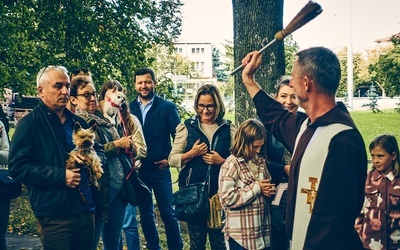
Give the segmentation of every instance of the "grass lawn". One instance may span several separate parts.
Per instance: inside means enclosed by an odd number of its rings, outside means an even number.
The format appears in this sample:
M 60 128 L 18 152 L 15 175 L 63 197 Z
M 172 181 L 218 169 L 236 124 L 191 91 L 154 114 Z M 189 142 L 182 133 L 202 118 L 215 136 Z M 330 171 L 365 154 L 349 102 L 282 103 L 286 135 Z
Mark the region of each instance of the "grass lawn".
M 363 137 L 366 148 L 367 155 L 370 160 L 370 153 L 368 148 L 370 143 L 375 136 L 382 134 L 390 134 L 394 135 L 400 144 L 400 114 L 393 111 L 385 111 L 381 113 L 363 112 L 351 112 L 351 116 Z

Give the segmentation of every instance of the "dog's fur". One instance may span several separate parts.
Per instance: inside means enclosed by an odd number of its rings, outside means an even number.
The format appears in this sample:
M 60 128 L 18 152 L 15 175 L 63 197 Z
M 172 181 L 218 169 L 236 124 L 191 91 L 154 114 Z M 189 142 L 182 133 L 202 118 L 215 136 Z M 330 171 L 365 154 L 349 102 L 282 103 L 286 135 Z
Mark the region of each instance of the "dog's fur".
M 89 170 L 89 176 L 90 180 L 95 186 L 99 188 L 98 181 L 96 181 L 102 177 L 103 171 L 101 160 L 93 148 L 95 136 L 95 132 L 97 128 L 97 126 L 94 120 L 89 121 L 90 128 L 84 130 L 79 123 L 80 122 L 76 122 L 73 133 L 73 141 L 76 147 L 75 149 L 70 152 L 70 157 L 67 159 L 66 166 L 67 169 L 71 169 L 76 168 L 76 161 L 75 156 L 79 158 L 78 153 L 86 158 L 85 163 Z
M 104 100 L 100 101 L 99 106 L 98 108 L 103 115 L 103 116 L 109 120 L 111 124 L 115 125 L 116 123 L 116 116 L 118 112 L 118 108 L 126 101 L 125 89 L 122 90 L 124 91 L 118 91 L 116 85 L 112 90 L 112 92 L 107 95 L 106 95 Z

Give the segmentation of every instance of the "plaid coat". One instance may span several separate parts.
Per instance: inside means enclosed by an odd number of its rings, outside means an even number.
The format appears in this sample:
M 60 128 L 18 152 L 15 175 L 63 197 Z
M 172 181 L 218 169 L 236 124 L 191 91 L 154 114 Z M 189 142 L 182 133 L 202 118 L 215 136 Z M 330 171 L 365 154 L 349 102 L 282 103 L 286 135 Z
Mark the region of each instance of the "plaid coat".
M 270 222 L 269 199 L 262 194 L 261 189 L 256 178 L 251 170 L 249 165 L 243 158 L 230 155 L 221 167 L 219 178 L 219 194 L 221 202 L 226 214 L 226 221 L 223 231 L 225 235 L 225 240 L 232 238 L 243 247 L 250 250 L 264 249 L 270 246 L 270 235 L 271 229 Z M 259 158 L 256 163 L 259 168 L 259 172 L 264 179 L 270 178 L 264 158 Z

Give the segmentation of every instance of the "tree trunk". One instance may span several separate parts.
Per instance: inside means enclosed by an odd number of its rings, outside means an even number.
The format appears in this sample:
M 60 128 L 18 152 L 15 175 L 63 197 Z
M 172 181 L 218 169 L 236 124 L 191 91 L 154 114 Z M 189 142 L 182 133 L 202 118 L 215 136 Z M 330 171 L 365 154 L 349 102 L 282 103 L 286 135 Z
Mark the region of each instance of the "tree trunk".
M 283 29 L 283 4 L 284 0 L 232 0 L 234 25 L 234 59 L 235 67 L 240 65 L 242 60 L 250 51 L 259 50 L 270 41 L 274 39 L 274 35 L 279 31 Z M 273 93 L 276 80 L 285 73 L 285 66 L 284 47 L 282 41 L 277 41 L 263 53 L 263 60 L 256 74 L 256 80 L 267 93 Z M 253 102 L 242 83 L 241 72 L 239 72 L 234 76 L 235 84 L 235 116 L 236 124 L 240 124 L 247 119 L 256 117 Z

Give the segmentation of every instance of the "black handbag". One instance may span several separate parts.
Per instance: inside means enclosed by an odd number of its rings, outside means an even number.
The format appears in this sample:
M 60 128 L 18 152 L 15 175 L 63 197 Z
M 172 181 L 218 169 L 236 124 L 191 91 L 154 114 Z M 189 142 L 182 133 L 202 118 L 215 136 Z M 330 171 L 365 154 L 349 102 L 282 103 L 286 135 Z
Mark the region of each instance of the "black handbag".
M 121 194 L 124 200 L 126 200 L 129 204 L 133 206 L 137 206 L 141 204 L 151 197 L 152 196 L 151 192 L 147 186 L 146 185 L 146 184 L 141 181 L 134 167 L 133 166 L 131 170 L 125 178 L 123 186 L 121 190 Z
M 208 217 L 209 208 L 208 189 L 208 182 L 207 182 L 210 172 L 211 165 L 209 166 L 207 171 L 206 178 L 204 182 L 195 183 L 184 186 L 174 193 L 172 197 L 172 203 L 175 207 L 175 216 L 178 220 L 188 222 L 195 222 L 206 221 Z
M 0 170 L 0 196 L 3 197 L 7 197 L 11 199 L 14 199 L 18 197 L 22 194 L 22 184 L 11 177 L 8 170 Z

